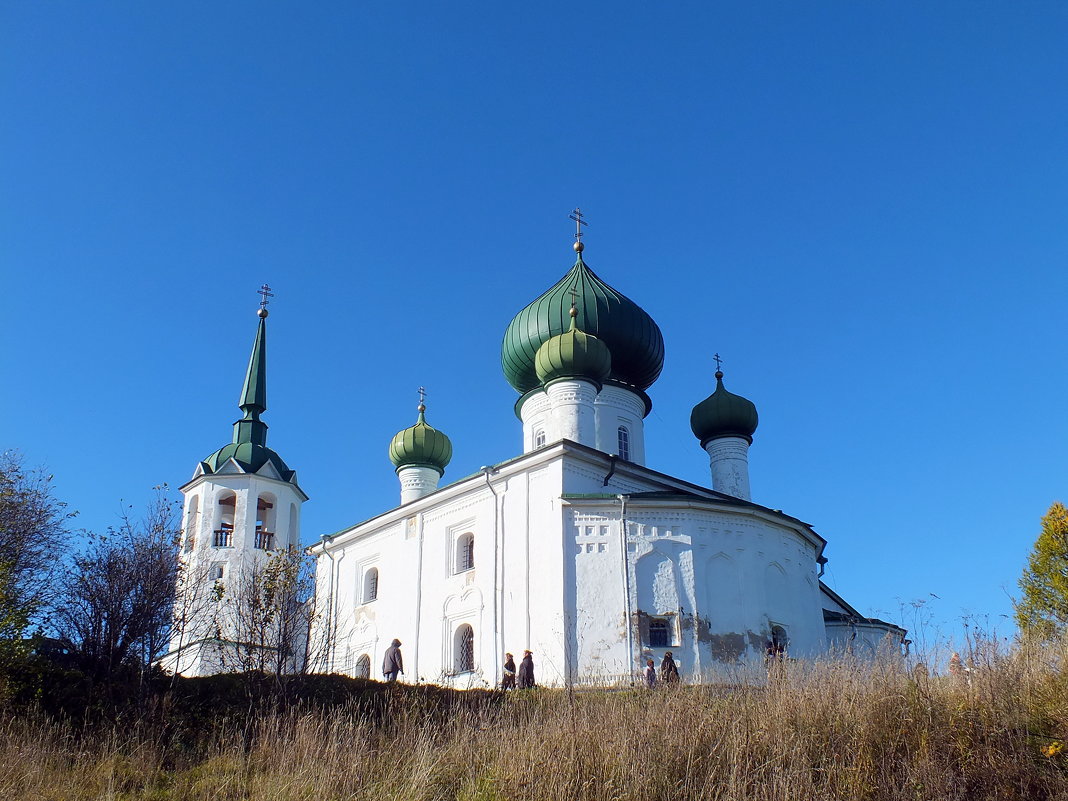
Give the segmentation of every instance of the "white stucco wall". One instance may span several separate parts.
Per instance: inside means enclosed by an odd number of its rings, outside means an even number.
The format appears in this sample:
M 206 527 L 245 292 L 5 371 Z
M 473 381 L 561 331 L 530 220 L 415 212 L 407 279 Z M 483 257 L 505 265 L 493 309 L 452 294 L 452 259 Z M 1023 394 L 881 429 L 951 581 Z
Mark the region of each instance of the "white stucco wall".
M 352 673 L 361 654 L 370 656 L 373 677 L 379 677 L 383 652 L 394 637 L 402 640 L 407 680 L 440 682 L 457 686 L 493 686 L 499 676 L 505 649 L 521 656 L 523 648 L 534 650 L 539 677 L 550 683 L 563 668 L 563 554 L 560 540 L 559 463 L 551 459 L 535 458 L 527 470 L 504 470 L 489 479 L 480 476 L 411 503 L 339 535 L 325 546 L 334 558 L 336 645 L 332 670 Z M 454 637 L 459 625 L 471 625 L 475 635 L 475 671 L 456 676 Z M 469 533 L 474 536 L 474 568 L 457 573 L 456 540 Z M 366 571 L 374 565 L 379 569 L 378 598 L 365 604 L 359 590 Z M 321 556 L 318 582 L 321 591 L 330 595 L 330 557 Z
M 586 416 L 591 410 L 588 405 L 595 387 L 587 382 L 560 382 L 550 388 L 559 399 L 568 393 L 572 396 L 567 403 L 558 401 L 555 407 L 546 391 L 533 392 L 520 406 L 520 415 L 523 425 L 523 452 L 528 453 L 536 448 L 538 431 L 545 433 L 545 445 L 562 438 L 567 438 L 609 454 L 619 455 L 619 428 L 627 430 L 630 451 L 628 460 L 644 466 L 646 458 L 644 424 L 645 402 L 639 395 L 621 387 L 606 385 L 592 396 L 592 430 Z M 577 410 L 579 416 L 571 419 Z
M 498 681 L 505 651 L 533 650 L 539 684 L 629 681 L 633 667 L 649 655 L 659 661 L 665 648 L 651 649 L 642 639 L 649 614 L 673 621 L 672 648 L 688 680 L 711 678 L 725 665 L 759 664 L 772 624 L 787 629 L 792 655 L 818 654 L 826 645 L 815 565 L 822 541 L 771 512 L 730 502 L 717 509 L 714 493 L 687 485 L 708 497 L 630 498 L 625 506 L 616 495 L 672 491 L 672 480 L 619 461 L 606 486 L 611 464 L 605 456 L 564 443 L 507 463 L 489 477 L 475 476 L 339 534 L 324 546 L 334 558 L 320 557 L 319 591 L 335 598 L 336 646 L 331 669 L 352 674 L 361 654 L 370 657 L 372 677 L 379 677 L 382 654 L 394 637 L 401 639 L 409 681 L 429 681 L 461 686 L 492 686 Z M 466 623 L 475 631 L 475 671 L 455 675 L 455 631 Z M 475 537 L 475 568 L 456 574 L 455 543 L 467 533 Z M 360 592 L 367 569 L 379 570 L 378 598 L 365 603 Z
M 748 501 L 751 497 L 748 458 L 749 441 L 741 437 L 720 437 L 705 443 L 705 450 L 709 455 L 712 486 L 714 490 Z

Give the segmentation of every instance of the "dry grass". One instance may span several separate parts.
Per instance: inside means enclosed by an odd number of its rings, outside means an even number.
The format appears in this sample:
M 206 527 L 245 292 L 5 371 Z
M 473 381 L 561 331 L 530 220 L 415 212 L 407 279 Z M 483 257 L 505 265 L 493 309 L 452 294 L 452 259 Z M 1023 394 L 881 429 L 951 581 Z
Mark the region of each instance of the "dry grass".
M 42 719 L 8 719 L 0 731 L 0 798 L 9 799 L 241 800 L 430 799 L 494 800 L 551 799 L 674 801 L 681 799 L 963 799 L 1068 799 L 1068 750 L 1046 756 L 1054 742 L 1068 738 L 1068 649 L 1020 649 L 1003 657 L 987 653 L 969 679 L 915 677 L 888 667 L 865 667 L 842 662 L 784 665 L 764 687 L 732 688 L 686 687 L 641 691 L 568 693 L 544 690 L 510 695 L 505 702 L 476 711 L 461 711 L 444 725 L 400 688 L 390 699 L 385 724 L 376 724 L 353 708 L 339 712 L 266 715 L 252 723 L 252 736 L 223 728 L 207 733 L 195 749 L 180 750 L 153 731 L 119 730 L 97 737 Z

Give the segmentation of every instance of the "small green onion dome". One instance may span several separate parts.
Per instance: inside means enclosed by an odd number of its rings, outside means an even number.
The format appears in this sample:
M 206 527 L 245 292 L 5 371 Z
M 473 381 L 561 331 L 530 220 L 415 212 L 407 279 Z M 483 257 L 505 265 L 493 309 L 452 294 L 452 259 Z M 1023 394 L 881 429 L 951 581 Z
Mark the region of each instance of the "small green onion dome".
M 723 384 L 723 372 L 716 371 L 717 388 L 712 395 L 695 406 L 691 414 L 691 429 L 703 447 L 711 440 L 723 437 L 741 437 L 752 443 L 752 435 L 758 427 L 758 415 L 755 405 L 747 399 L 727 391 Z
M 589 380 L 600 386 L 611 374 L 612 359 L 608 347 L 598 338 L 579 329 L 576 324 L 577 311 L 574 306 L 570 309 L 572 327 L 566 332 L 552 337 L 540 346 L 535 357 L 535 367 L 538 380 L 544 385 L 558 379 L 581 378 Z
M 605 283 L 585 264 L 580 254 L 573 268 L 558 282 L 516 315 L 507 327 L 502 344 L 501 359 L 506 380 L 521 394 L 541 386 L 536 366 L 536 357 L 541 346 L 553 337 L 568 332 L 571 293 L 575 292 L 579 326 L 586 334 L 596 336 L 612 353 L 609 380 L 644 391 L 655 382 L 664 365 L 664 343 L 662 333 L 653 319 L 634 302 Z
M 425 420 L 425 406 L 421 402 L 418 407 L 419 414 L 416 424 L 396 434 L 389 447 L 389 458 L 398 470 L 403 467 L 412 466 L 432 467 L 441 475 L 452 458 L 452 443 L 445 434 L 428 425 Z

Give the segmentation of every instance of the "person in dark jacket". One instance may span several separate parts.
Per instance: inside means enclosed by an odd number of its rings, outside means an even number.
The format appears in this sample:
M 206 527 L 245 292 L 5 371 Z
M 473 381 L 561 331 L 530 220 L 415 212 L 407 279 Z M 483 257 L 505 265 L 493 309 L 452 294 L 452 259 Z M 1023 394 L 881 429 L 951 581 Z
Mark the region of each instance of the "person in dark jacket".
M 513 655 L 510 653 L 505 653 L 506 659 L 503 668 L 503 674 L 501 682 L 501 690 L 515 689 L 517 672 Z
M 660 669 L 660 677 L 661 681 L 671 684 L 678 683 L 680 678 L 677 666 L 673 658 L 672 652 L 668 651 L 663 658 Z
M 391 646 L 385 652 L 382 671 L 386 681 L 391 682 L 395 681 L 400 673 L 403 673 L 403 662 L 402 655 L 400 651 L 401 641 L 398 639 L 393 639 Z
M 517 678 L 517 685 L 519 689 L 535 688 L 534 667 L 531 650 L 525 650 L 523 658 L 518 669 Z

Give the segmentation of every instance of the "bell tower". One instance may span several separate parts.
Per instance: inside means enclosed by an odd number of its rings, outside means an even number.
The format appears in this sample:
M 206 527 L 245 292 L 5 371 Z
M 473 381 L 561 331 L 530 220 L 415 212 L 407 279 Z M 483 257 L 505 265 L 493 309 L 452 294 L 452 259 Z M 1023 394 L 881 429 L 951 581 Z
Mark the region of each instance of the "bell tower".
M 235 670 L 232 647 L 236 635 L 218 608 L 240 584 L 242 576 L 268 559 L 272 551 L 300 547 L 300 507 L 308 498 L 298 485 L 296 473 L 266 443 L 268 425 L 259 418 L 266 410 L 266 319 L 270 287 L 265 283 L 259 291 L 261 295 L 257 330 L 240 397 L 241 418 L 234 423 L 232 441 L 198 464 L 190 481 L 180 488 L 184 498 L 182 537 L 180 547 L 181 568 L 175 603 L 175 627 L 168 654 L 160 660 L 164 668 L 191 677 Z

